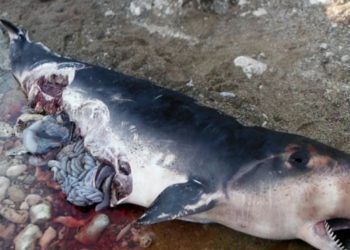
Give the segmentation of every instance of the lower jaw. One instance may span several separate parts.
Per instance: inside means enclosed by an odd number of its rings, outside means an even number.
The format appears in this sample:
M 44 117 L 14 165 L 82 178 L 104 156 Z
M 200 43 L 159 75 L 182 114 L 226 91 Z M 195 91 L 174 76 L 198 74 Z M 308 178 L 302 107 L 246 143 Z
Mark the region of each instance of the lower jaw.
M 326 237 L 328 241 L 332 243 L 338 249 L 345 250 L 350 248 L 350 240 L 349 236 L 350 230 L 350 220 L 346 219 L 343 219 L 338 218 L 334 219 L 330 219 L 323 221 L 318 222 L 314 227 L 316 234 L 317 234 L 322 238 Z

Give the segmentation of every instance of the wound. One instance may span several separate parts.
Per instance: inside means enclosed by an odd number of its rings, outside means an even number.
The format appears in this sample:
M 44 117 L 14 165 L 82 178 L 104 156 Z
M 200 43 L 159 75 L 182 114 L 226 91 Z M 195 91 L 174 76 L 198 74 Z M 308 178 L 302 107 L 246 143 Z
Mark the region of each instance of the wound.
M 52 74 L 49 76 L 42 76 L 37 79 L 35 84 L 38 86 L 39 90 L 35 96 L 32 105 L 36 112 L 40 113 L 51 114 L 56 114 L 62 111 L 62 94 L 64 89 L 68 84 L 68 76 L 59 74 Z
M 37 83 L 43 93 L 47 94 L 53 97 L 61 97 L 63 92 L 64 86 L 65 88 L 68 84 L 68 76 L 53 74 L 48 78 L 48 79 L 43 76 L 38 79 L 38 83 Z

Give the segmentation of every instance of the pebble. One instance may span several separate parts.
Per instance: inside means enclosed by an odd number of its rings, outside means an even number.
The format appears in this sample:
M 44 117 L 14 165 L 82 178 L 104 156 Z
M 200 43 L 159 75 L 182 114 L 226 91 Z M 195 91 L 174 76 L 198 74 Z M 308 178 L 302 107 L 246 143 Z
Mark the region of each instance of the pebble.
M 151 234 L 146 234 L 139 236 L 138 240 L 140 247 L 145 248 L 147 248 L 151 246 L 153 241 L 153 238 Z
M 254 16 L 259 17 L 267 14 L 267 13 L 266 9 L 262 8 L 259 8 L 252 12 L 252 13 Z
M 130 11 L 133 15 L 138 16 L 140 16 L 142 12 L 142 10 L 140 6 L 138 6 L 133 2 L 131 2 L 130 5 Z
M 192 78 L 190 81 L 186 83 L 186 86 L 189 87 L 193 87 L 194 86 Z
M 9 124 L 4 122 L 0 122 L 0 137 L 4 137 L 7 138 L 12 136 L 13 134 L 14 136 L 14 131 L 13 129 Z
M 11 224 L 13 223 L 6 225 L 0 224 L 0 238 L 5 240 L 9 240 L 12 239 L 15 232 L 16 227 L 15 224 Z
M 7 196 L 7 192 L 10 185 L 10 181 L 7 177 L 1 176 L 0 177 L 0 201 L 1 201 Z
M 211 6 L 211 8 L 216 14 L 223 15 L 227 13 L 229 8 L 229 1 L 227 0 L 214 0 Z
M 44 250 L 49 249 L 49 246 L 52 241 L 57 237 L 57 233 L 55 229 L 50 226 L 50 227 L 46 229 L 42 237 L 40 238 L 39 243 L 41 250 Z
M 108 16 L 114 16 L 115 15 L 114 11 L 110 10 L 108 10 L 103 14 L 107 17 Z
M 85 226 L 75 235 L 75 239 L 81 243 L 84 244 L 88 244 L 96 242 L 99 238 L 102 233 L 107 227 L 109 225 L 110 221 L 108 216 L 104 214 L 97 214 L 92 220 L 89 224 Z
M 11 177 L 15 177 L 20 175 L 26 171 L 27 170 L 27 166 L 23 164 L 19 165 L 15 165 L 8 168 L 6 172 L 6 176 Z
M 348 55 L 344 55 L 341 57 L 341 61 L 344 63 L 349 61 L 350 60 L 350 56 Z
M 328 50 L 325 54 L 325 57 L 328 58 L 328 59 L 333 57 L 334 55 L 334 53 L 329 51 Z
M 68 228 L 66 227 L 62 227 L 58 232 L 58 239 L 60 240 L 64 239 L 64 238 L 68 231 Z
M 12 208 L 2 205 L 0 205 L 0 215 L 12 222 L 17 224 L 21 224 L 25 223 L 28 219 L 29 215 L 28 211 L 24 210 L 18 210 L 18 211 Z
M 6 170 L 7 172 L 8 167 L 12 165 L 12 163 L 10 163 L 8 159 L 3 159 L 5 160 L 1 160 L 0 163 L 0 176 L 5 176 L 6 174 Z
M 55 11 L 59 13 L 60 13 L 64 12 L 65 8 L 63 5 L 58 5 L 60 6 L 56 6 Z
M 12 208 L 15 208 L 16 206 L 16 205 L 13 201 L 9 199 L 4 199 L 6 200 L 3 200 L 2 204 Z
M 29 208 L 29 206 L 27 202 L 25 201 L 23 201 L 20 206 L 19 209 L 24 210 L 28 210 Z
M 238 0 L 238 5 L 241 6 L 248 4 L 248 0 Z
M 237 96 L 233 93 L 231 92 L 220 92 L 219 94 L 223 97 L 235 98 L 233 97 Z
M 310 4 L 321 4 L 325 5 L 331 3 L 331 0 L 310 0 Z
M 42 199 L 40 195 L 34 194 L 30 194 L 25 198 L 25 202 L 28 203 L 29 206 L 32 206 L 38 204 Z
M 319 47 L 320 47 L 321 50 L 327 50 L 328 48 L 328 44 L 326 43 L 321 43 Z
M 267 65 L 250 57 L 246 56 L 239 56 L 233 60 L 236 67 L 241 67 L 243 71 L 249 80 L 254 75 L 260 75 L 264 73 L 267 69 Z
M 239 15 L 242 17 L 249 16 L 247 15 L 251 14 L 251 11 L 245 11 L 247 12 L 243 12 Z
M 8 195 L 10 199 L 14 202 L 20 202 L 24 201 L 25 197 L 25 193 L 24 192 L 20 187 L 16 186 L 10 186 L 8 189 Z
M 22 183 L 26 185 L 31 185 L 35 182 L 36 178 L 35 176 L 31 175 L 26 175 L 23 180 Z
M 28 151 L 23 145 L 19 145 L 6 151 L 5 156 L 20 156 L 25 154 L 29 152 Z
M 50 219 L 51 219 L 51 206 L 45 203 L 41 203 L 36 205 L 35 205 L 30 208 L 30 219 L 32 223 L 41 223 L 45 222 Z
M 17 235 L 14 241 L 15 246 L 15 250 L 34 250 L 35 248 L 36 242 L 42 235 L 42 233 L 38 226 L 31 224 L 29 224 Z

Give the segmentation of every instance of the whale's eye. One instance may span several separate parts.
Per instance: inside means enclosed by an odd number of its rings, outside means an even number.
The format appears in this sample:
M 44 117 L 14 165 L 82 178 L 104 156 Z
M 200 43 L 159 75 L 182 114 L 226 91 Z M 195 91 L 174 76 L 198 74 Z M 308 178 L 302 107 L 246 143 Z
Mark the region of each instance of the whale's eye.
M 303 149 L 300 149 L 291 154 L 288 160 L 288 161 L 293 167 L 300 168 L 305 168 L 310 159 L 310 156 L 308 151 Z

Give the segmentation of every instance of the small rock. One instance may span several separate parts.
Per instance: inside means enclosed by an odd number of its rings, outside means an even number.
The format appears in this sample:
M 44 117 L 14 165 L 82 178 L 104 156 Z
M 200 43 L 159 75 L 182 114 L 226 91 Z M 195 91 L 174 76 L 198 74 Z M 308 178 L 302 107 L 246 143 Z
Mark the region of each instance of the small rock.
M 133 2 L 131 2 L 130 5 L 130 11 L 133 15 L 138 16 L 140 16 L 142 12 L 142 10 L 140 6 L 138 6 Z
M 193 87 L 194 86 L 192 78 L 190 81 L 186 83 L 186 86 L 189 87 Z
M 9 161 L 8 157 L 6 160 L 6 158 L 2 158 L 0 155 L 1 159 L 0 157 L 0 176 L 5 176 L 6 174 L 6 172 L 9 166 L 14 165 Z M 1 184 L 1 180 L 0 182 Z
M 139 236 L 138 240 L 139 244 L 142 248 L 146 248 L 150 247 L 153 241 L 153 238 L 151 234 L 144 234 L 140 236 Z
M 220 95 L 223 97 L 229 97 L 234 98 L 236 95 L 234 93 L 230 92 L 220 92 Z
M 25 194 L 21 188 L 17 186 L 12 186 L 8 188 L 8 195 L 10 199 L 14 202 L 20 202 L 24 201 L 25 197 Z
M 65 8 L 63 5 L 60 5 L 56 7 L 55 10 L 56 12 L 60 13 L 64 12 Z
M 267 14 L 267 13 L 266 9 L 262 8 L 259 8 L 252 12 L 252 13 L 254 16 L 259 17 Z
M 52 203 L 54 201 L 54 197 L 53 199 L 52 195 L 47 195 L 49 196 L 44 197 L 44 200 L 49 201 L 47 202 Z
M 10 185 L 10 180 L 6 177 L 0 176 L 0 201 L 1 201 L 7 196 L 7 192 Z
M 20 146 L 17 146 L 6 151 L 5 156 L 19 156 L 27 154 L 29 151 L 22 145 L 18 145 Z
M 266 70 L 267 69 L 267 65 L 266 64 L 256 60 L 247 56 L 240 56 L 236 58 L 235 57 L 234 62 L 235 66 L 241 67 L 243 71 L 249 80 L 253 75 L 259 75 L 263 74 Z
M 7 199 L 3 200 L 2 204 L 12 208 L 15 208 L 16 204 L 11 200 L 10 199 Z
M 58 239 L 60 240 L 64 239 L 64 238 L 68 231 L 68 228 L 66 227 L 62 227 L 58 232 Z
M 80 243 L 84 244 L 88 244 L 96 242 L 99 238 L 102 233 L 107 227 L 109 225 L 110 221 L 107 215 L 103 214 L 99 214 L 94 217 L 90 223 L 82 228 L 76 236 L 75 234 L 75 239 L 79 241 Z
M 350 60 L 350 56 L 348 55 L 344 55 L 341 57 L 341 61 L 344 63 L 349 61 Z
M 42 199 L 40 195 L 34 194 L 30 194 L 25 198 L 25 202 L 27 202 L 29 206 L 32 206 L 38 204 Z
M 23 180 L 22 183 L 28 185 L 32 185 L 36 179 L 35 176 L 31 175 L 26 175 Z
M 30 218 L 32 223 L 42 223 L 50 219 L 51 217 L 51 206 L 45 203 L 42 203 L 35 205 L 30 208 Z
M 334 53 L 329 51 L 328 50 L 325 54 L 325 57 L 328 58 L 332 58 L 334 55 Z
M 326 43 L 321 43 L 319 47 L 320 47 L 321 50 L 327 50 L 328 48 L 328 44 Z
M 46 229 L 42 237 L 40 238 L 39 243 L 41 250 L 44 250 L 49 249 L 49 246 L 52 241 L 56 238 L 57 234 L 56 230 L 50 226 L 50 227 Z
M 251 14 L 251 11 L 245 11 L 247 12 L 243 12 L 239 15 L 242 17 L 249 16 L 247 15 Z
M 24 210 L 28 210 L 29 208 L 29 206 L 27 202 L 25 201 L 23 201 L 20 206 L 19 209 Z
M 29 216 L 29 215 L 28 211 L 23 210 L 19 210 L 17 211 L 14 209 L 6 206 L 0 205 L 0 215 L 12 222 L 18 224 L 22 224 L 26 222 Z
M 227 0 L 214 0 L 211 6 L 211 8 L 216 14 L 223 15 L 227 13 L 229 8 L 229 1 Z
M 321 4 L 325 5 L 331 3 L 331 0 L 310 0 L 310 4 L 313 4 L 311 5 L 316 4 Z
M 9 124 L 4 122 L 0 122 L 0 137 L 4 137 L 7 138 L 12 136 L 13 134 L 14 136 L 14 131 L 13 129 Z
M 114 11 L 110 10 L 108 10 L 103 14 L 107 17 L 108 16 L 114 16 L 115 15 Z
M 42 233 L 37 225 L 29 224 L 17 235 L 14 241 L 15 246 L 15 250 L 34 250 L 35 248 L 36 242 L 42 235 Z
M 258 58 L 259 59 L 266 59 L 266 54 L 264 52 L 260 52 L 262 53 L 259 53 Z
M 7 171 L 6 172 L 6 176 L 11 177 L 15 177 L 20 175 L 27 170 L 27 166 L 23 164 L 19 165 L 16 165 L 9 167 Z
M 238 0 L 238 5 L 241 6 L 248 4 L 248 0 Z
M 8 225 L 6 225 L 0 224 L 0 238 L 5 239 L 3 240 L 8 240 L 12 239 L 15 232 L 16 227 L 14 223 L 13 225 L 12 223 Z

